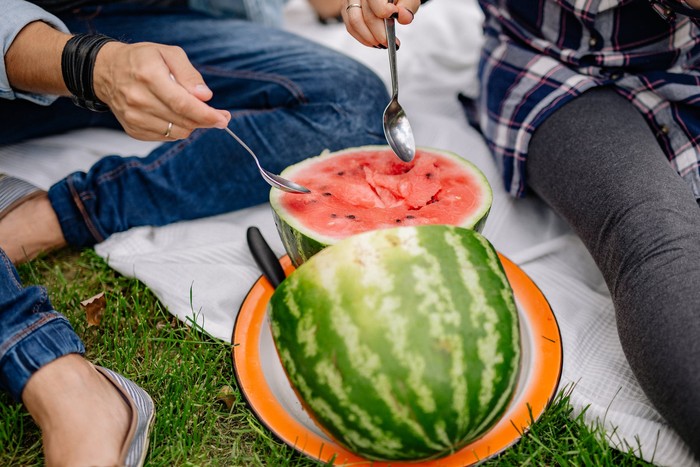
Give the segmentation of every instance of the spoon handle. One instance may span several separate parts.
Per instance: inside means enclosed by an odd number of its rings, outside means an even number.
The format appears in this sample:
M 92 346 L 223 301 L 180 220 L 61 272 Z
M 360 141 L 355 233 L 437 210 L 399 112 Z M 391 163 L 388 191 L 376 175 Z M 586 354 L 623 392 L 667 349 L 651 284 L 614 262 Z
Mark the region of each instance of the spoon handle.
M 396 52 L 395 20 L 392 18 L 386 18 L 384 21 L 387 38 L 389 62 L 391 75 L 392 95 L 395 98 L 398 94 L 398 79 L 397 75 Z

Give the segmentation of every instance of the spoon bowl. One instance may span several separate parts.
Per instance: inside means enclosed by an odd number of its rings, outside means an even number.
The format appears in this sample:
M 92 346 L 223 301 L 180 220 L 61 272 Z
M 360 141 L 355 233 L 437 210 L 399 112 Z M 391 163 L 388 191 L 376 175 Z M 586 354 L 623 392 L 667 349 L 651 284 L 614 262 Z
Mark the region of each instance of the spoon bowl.
M 385 20 L 391 77 L 392 89 L 392 97 L 384 112 L 383 119 L 384 133 L 389 145 L 397 156 L 406 163 L 412 161 L 415 155 L 415 143 L 412 129 L 404 110 L 398 101 L 398 84 L 396 58 L 395 20 L 392 17 Z
M 415 157 L 415 144 L 412 129 L 405 113 L 395 96 L 390 102 L 384 112 L 384 130 L 385 136 L 390 146 L 397 156 L 405 162 L 409 162 Z

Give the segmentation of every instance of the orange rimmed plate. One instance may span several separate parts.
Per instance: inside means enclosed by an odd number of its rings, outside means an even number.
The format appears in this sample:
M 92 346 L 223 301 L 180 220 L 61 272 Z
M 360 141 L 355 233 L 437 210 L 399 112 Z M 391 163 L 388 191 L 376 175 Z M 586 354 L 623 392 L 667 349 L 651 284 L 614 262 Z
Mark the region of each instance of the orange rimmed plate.
M 560 332 L 551 308 L 540 290 L 519 267 L 502 255 L 499 255 L 514 293 L 519 312 L 522 349 L 522 366 L 514 397 L 502 419 L 484 436 L 451 455 L 435 460 L 419 462 L 395 462 L 387 463 L 367 460 L 343 448 L 319 428 L 303 407 L 287 378 L 275 349 L 267 315 L 268 302 L 274 290 L 267 280 L 261 277 L 252 287 L 242 304 L 236 319 L 232 337 L 234 370 L 241 391 L 255 415 L 280 440 L 313 459 L 323 462 L 333 461 L 335 465 L 371 465 L 375 467 L 395 467 L 403 465 L 413 467 L 439 466 L 444 467 L 460 467 L 475 464 L 498 454 L 518 441 L 532 422 L 540 417 L 556 392 L 561 374 L 562 356 Z M 294 269 L 288 257 L 284 256 L 281 261 L 288 276 Z

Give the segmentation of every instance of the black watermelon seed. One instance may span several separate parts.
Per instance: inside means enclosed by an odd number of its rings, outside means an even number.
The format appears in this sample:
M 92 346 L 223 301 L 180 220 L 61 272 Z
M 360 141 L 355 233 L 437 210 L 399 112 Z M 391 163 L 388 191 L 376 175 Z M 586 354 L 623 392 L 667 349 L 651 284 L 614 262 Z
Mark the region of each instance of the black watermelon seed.
M 396 224 L 397 223 L 401 223 L 403 221 L 400 219 L 395 219 Z
M 357 216 L 351 214 L 349 215 L 344 216 L 349 219 L 355 219 L 356 217 Z
M 413 219 L 416 217 L 412 215 L 408 215 L 407 214 L 406 219 Z
M 336 175 L 343 176 L 345 172 L 344 171 L 340 171 L 336 173 L 338 174 Z
M 321 195 L 326 196 L 331 196 L 331 193 L 329 192 L 325 192 Z
M 338 216 L 334 213 L 333 213 L 331 214 L 330 215 L 331 218 L 335 218 Z

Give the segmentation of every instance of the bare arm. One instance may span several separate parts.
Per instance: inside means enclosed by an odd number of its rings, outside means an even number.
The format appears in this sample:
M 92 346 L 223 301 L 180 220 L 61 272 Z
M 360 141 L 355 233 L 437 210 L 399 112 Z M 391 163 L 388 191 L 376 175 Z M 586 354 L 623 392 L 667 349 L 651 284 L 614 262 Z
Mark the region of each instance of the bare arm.
M 61 68 L 61 54 L 65 44 L 71 36 L 61 32 L 40 21 L 36 21 L 25 26 L 15 39 L 5 55 L 5 61 L 8 77 L 12 87 L 21 91 L 61 95 L 69 94 L 62 77 Z
M 107 104 L 130 136 L 143 140 L 161 140 L 186 138 L 196 128 L 225 127 L 230 119 L 228 111 L 213 108 L 205 103 L 213 96 L 201 75 L 192 65 L 181 48 L 152 43 L 127 44 L 118 42 L 110 42 L 103 46 L 97 55 L 93 77 L 95 93 L 99 99 Z M 36 21 L 25 26 L 16 37 L 4 57 L 8 78 L 13 88 L 27 92 L 63 95 L 69 95 L 61 69 L 61 59 L 63 48 L 72 35 L 63 33 L 40 21 Z M 164 133 L 171 121 L 173 125 L 168 138 Z

